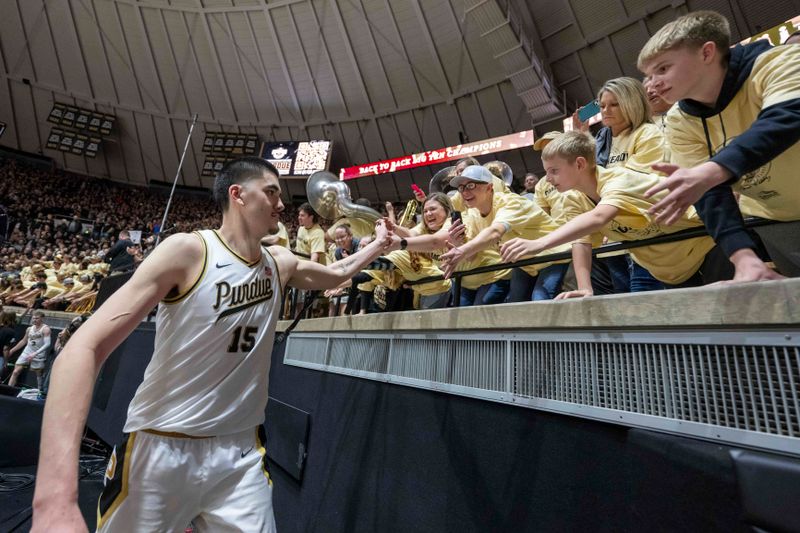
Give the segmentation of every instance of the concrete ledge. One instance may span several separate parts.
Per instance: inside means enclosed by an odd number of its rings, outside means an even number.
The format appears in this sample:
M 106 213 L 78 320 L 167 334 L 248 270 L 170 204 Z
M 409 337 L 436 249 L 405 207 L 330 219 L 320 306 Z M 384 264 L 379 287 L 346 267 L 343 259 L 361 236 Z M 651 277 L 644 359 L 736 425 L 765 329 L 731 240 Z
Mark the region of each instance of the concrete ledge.
M 800 278 L 777 281 L 747 283 L 728 286 L 712 286 L 633 294 L 613 295 L 563 301 L 550 301 L 422 311 L 413 311 L 302 320 L 295 330 L 305 332 L 459 330 L 594 328 L 707 327 L 748 326 L 800 325 Z M 282 332 L 291 321 L 280 321 L 277 329 Z

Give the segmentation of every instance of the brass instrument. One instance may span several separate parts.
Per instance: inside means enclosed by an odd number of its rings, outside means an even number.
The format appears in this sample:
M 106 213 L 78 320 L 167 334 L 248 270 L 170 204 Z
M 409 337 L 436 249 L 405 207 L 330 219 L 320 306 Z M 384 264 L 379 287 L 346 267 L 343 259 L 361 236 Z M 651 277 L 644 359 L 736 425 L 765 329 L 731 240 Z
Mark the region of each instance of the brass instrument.
M 455 175 L 456 166 L 450 166 L 442 169 L 434 175 L 429 184 L 429 194 L 436 192 L 441 192 L 448 193 L 454 190 L 450 187 L 449 182 Z
M 494 175 L 499 178 L 509 187 L 511 187 L 513 180 L 513 172 L 510 166 L 502 161 L 496 160 L 494 161 L 488 162 L 483 165 L 482 166 L 488 170 Z
M 415 199 L 410 199 L 407 203 L 405 208 L 401 216 L 397 222 L 399 226 L 409 227 L 413 226 L 415 221 L 414 218 L 415 215 L 419 206 L 419 202 Z
M 374 209 L 354 203 L 351 197 L 350 190 L 346 183 L 329 171 L 319 171 L 312 174 L 308 179 L 306 185 L 306 191 L 309 202 L 317 213 L 324 218 L 334 220 L 343 217 L 360 218 L 374 223 L 383 217 Z

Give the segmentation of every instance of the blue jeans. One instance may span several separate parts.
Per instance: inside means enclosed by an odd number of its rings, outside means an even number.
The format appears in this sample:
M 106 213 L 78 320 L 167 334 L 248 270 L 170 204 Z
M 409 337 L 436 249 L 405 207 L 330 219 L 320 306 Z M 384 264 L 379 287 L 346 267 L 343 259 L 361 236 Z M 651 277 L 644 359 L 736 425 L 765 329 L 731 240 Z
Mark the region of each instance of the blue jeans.
M 642 292 L 647 291 L 662 290 L 666 288 L 666 285 L 652 276 L 646 269 L 635 262 L 630 258 L 628 258 L 629 263 L 630 281 L 630 288 L 631 292 Z
M 480 286 L 476 289 L 466 289 L 462 285 L 459 305 L 462 307 L 476 305 L 490 305 L 504 302 L 509 291 L 510 284 L 510 280 L 500 280 L 493 283 Z
M 548 300 L 554 298 L 560 292 L 563 279 L 568 269 L 569 263 L 548 266 L 538 272 L 537 276 L 532 276 L 520 268 L 512 269 L 511 289 L 506 299 L 506 303 L 515 302 Z

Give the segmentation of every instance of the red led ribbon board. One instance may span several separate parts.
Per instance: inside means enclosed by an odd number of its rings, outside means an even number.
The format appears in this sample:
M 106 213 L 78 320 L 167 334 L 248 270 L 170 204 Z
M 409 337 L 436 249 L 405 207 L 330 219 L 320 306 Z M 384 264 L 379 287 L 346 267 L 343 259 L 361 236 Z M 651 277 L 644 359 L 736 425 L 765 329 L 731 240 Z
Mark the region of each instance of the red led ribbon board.
M 475 142 L 423 152 L 402 157 L 340 169 L 340 180 L 346 180 L 395 172 L 440 163 L 454 161 L 470 156 L 474 157 L 487 154 L 531 146 L 534 142 L 533 130 L 525 131 Z

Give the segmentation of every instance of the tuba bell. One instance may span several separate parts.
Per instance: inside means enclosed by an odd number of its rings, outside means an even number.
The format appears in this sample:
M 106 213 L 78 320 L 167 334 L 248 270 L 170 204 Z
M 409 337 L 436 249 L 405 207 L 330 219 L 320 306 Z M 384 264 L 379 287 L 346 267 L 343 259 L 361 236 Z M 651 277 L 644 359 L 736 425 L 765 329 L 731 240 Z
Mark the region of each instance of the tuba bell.
M 381 214 L 371 208 L 357 204 L 352 201 L 350 190 L 346 183 L 329 171 L 319 171 L 311 174 L 306 183 L 306 192 L 309 202 L 313 208 L 321 217 L 331 220 L 335 220 L 342 217 L 360 218 L 374 223 L 381 218 Z
M 506 163 L 499 160 L 488 162 L 483 165 L 482 166 L 488 170 L 494 175 L 499 178 L 509 187 L 511 187 L 513 180 L 513 172 L 510 166 Z
M 455 172 L 456 166 L 449 166 L 438 171 L 432 178 L 429 184 L 429 194 L 437 192 L 447 193 L 448 191 L 453 189 L 449 185 L 450 180 L 455 176 Z

